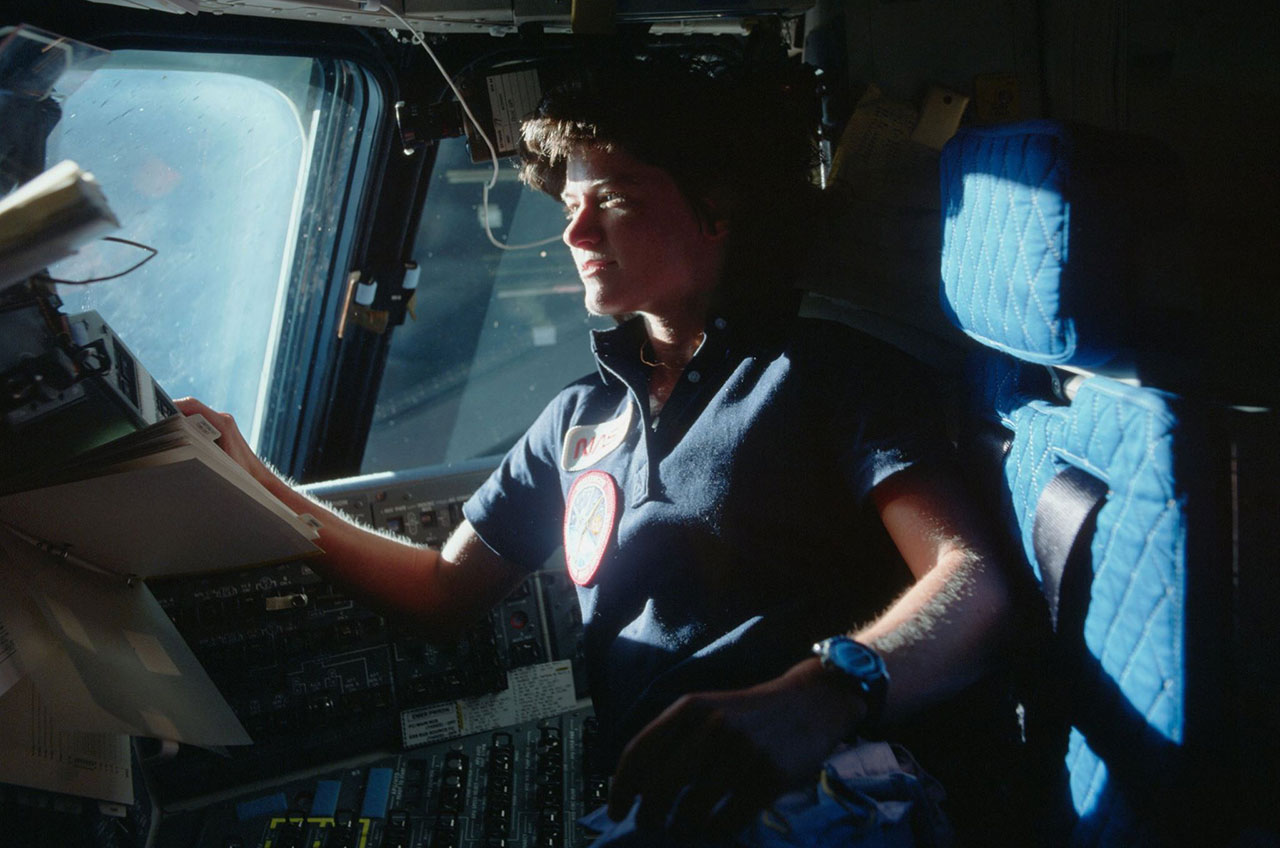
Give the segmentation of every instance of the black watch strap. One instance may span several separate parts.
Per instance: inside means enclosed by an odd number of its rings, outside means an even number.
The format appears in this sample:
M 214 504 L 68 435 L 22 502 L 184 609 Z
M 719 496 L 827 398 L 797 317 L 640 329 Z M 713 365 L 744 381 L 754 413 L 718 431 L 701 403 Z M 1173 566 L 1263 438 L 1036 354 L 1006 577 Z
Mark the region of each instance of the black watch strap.
M 816 643 L 813 647 L 813 652 L 818 658 L 823 668 L 840 674 L 849 680 L 866 704 L 867 712 L 851 731 L 864 736 L 872 732 L 879 726 L 887 693 L 889 676 L 883 660 L 872 648 L 846 636 L 835 636 Z

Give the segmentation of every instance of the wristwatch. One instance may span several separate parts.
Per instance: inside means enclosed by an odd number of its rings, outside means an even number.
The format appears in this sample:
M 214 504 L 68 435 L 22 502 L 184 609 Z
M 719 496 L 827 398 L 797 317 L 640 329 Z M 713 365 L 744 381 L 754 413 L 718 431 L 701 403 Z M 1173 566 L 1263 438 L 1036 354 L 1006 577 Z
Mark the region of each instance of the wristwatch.
M 818 657 L 823 668 L 840 674 L 852 682 L 856 690 L 866 703 L 867 712 L 852 730 L 864 733 L 877 727 L 882 714 L 888 686 L 889 676 L 883 660 L 875 650 L 847 636 L 835 636 L 823 640 L 813 645 L 813 653 Z

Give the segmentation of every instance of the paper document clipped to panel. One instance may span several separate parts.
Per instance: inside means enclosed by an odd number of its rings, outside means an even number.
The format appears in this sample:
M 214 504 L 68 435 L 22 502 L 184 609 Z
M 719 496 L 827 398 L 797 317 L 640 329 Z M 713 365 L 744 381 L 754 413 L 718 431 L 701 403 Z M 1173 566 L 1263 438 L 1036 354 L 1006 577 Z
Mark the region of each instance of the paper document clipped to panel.
M 68 729 L 126 733 L 199 745 L 250 744 L 250 738 L 145 584 L 129 585 L 110 576 L 86 571 L 30 546 L 7 532 L 0 531 L 0 557 L 5 558 L 0 573 L 7 589 L 0 600 L 0 619 L 5 621 L 23 669 L 50 703 L 52 719 Z
M 19 678 L 0 698 L 0 781 L 51 789 L 121 801 L 120 785 L 88 791 L 84 785 L 90 774 L 122 776 L 119 770 L 128 764 L 128 736 L 140 735 L 204 746 L 251 743 L 249 736 L 148 589 L 72 565 L 0 529 L 0 618 L 12 650 L 10 671 Z M 78 734 L 101 734 L 95 740 Z
M 24 679 L 0 700 L 0 782 L 8 783 L 128 805 L 134 802 L 132 761 L 129 735 L 110 733 L 86 733 L 60 729 L 51 718 L 47 702 L 39 695 L 31 679 Z

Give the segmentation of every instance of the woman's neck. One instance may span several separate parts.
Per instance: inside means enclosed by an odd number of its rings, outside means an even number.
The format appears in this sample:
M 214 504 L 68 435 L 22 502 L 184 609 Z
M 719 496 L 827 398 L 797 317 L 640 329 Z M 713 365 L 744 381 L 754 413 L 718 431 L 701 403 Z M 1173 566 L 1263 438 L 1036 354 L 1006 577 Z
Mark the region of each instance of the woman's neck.
M 696 321 L 690 320 L 680 323 L 659 320 L 646 314 L 645 319 L 648 340 L 642 345 L 640 353 L 641 360 L 650 367 L 648 384 L 650 413 L 656 417 L 661 411 L 689 361 L 693 358 L 705 338 L 704 324 L 705 316 L 698 315 Z
M 701 312 L 695 315 L 682 316 L 678 321 L 645 314 L 644 318 L 648 342 L 648 354 L 646 358 L 650 364 L 672 371 L 677 375 L 694 355 L 704 339 L 705 314 Z

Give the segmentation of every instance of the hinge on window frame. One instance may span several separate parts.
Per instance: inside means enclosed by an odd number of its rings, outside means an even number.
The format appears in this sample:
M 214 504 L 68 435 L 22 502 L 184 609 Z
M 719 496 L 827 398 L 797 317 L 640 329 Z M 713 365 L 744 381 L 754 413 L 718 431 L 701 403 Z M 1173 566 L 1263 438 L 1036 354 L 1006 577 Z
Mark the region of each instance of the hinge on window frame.
M 374 308 L 379 286 L 376 280 L 362 281 L 362 271 L 354 270 L 349 273 L 343 299 L 343 305 L 337 329 L 337 339 L 343 339 L 348 325 L 353 324 L 366 330 L 381 335 L 390 327 L 404 323 L 406 313 L 416 321 L 416 292 L 419 275 L 419 265 L 412 260 L 404 263 L 403 275 L 399 286 L 384 295 L 382 305 L 390 308 Z
M 354 269 L 348 274 L 342 309 L 337 326 L 337 339 L 344 339 L 349 322 L 373 333 L 380 334 L 384 333 L 389 325 L 389 314 L 384 310 L 377 310 L 372 307 L 377 291 L 377 282 L 372 280 L 362 284 L 362 272 Z

